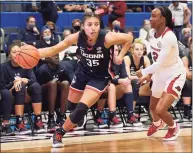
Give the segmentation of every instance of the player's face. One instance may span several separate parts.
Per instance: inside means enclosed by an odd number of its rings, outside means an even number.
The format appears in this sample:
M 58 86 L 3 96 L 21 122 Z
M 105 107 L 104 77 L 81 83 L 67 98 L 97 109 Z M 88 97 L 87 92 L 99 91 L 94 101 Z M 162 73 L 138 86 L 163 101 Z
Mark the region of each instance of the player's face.
M 15 58 L 19 51 L 20 53 L 21 49 L 19 46 L 16 46 L 12 47 L 12 48 L 10 52 L 10 57 L 11 61 L 15 62 L 16 64 Z
M 164 21 L 164 17 L 161 15 L 161 11 L 160 10 L 156 8 L 157 9 L 155 9 L 152 11 L 150 20 L 151 28 L 158 29 L 163 22 Z
M 86 19 L 83 25 L 83 28 L 89 40 L 90 39 L 95 39 L 99 36 L 98 35 L 100 28 L 100 23 L 99 19 L 95 17 L 91 17 L 91 18 Z
M 141 58 L 143 56 L 144 50 L 144 46 L 142 44 L 138 43 L 136 43 L 134 47 L 133 53 L 135 57 Z
M 58 54 L 54 56 L 48 58 L 48 60 L 51 64 L 58 65 L 59 63 L 59 55 Z

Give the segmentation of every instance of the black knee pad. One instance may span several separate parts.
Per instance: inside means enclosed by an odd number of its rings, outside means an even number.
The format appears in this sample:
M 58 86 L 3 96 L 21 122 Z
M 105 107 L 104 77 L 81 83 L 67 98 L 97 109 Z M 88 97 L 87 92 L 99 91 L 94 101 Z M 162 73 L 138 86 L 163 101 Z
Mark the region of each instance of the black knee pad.
M 72 102 L 68 100 L 67 106 L 67 110 L 72 111 L 70 112 L 74 111 L 78 104 L 79 103 L 72 103 Z
M 12 93 L 14 97 L 14 101 L 15 105 L 24 105 L 25 99 L 25 91 L 26 85 L 22 84 L 22 86 L 20 90 L 21 91 L 15 91 L 15 89 L 12 90 Z
M 32 84 L 28 87 L 28 94 L 29 94 L 31 98 L 33 103 L 41 102 L 42 100 L 42 89 L 39 83 L 36 82 Z
M 80 104 L 79 102 L 75 110 L 69 115 L 70 119 L 73 124 L 77 124 L 82 120 L 83 120 L 85 115 L 86 115 L 89 108 L 88 107 L 88 106 L 83 103 L 80 102 Z

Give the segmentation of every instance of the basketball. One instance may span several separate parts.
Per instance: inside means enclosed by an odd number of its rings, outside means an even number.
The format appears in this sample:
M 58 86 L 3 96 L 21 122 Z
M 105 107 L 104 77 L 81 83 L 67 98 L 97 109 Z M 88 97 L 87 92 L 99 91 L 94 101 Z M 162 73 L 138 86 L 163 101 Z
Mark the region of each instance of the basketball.
M 40 59 L 40 56 L 38 51 L 37 48 L 33 47 L 35 46 L 29 45 L 25 45 L 21 47 L 21 50 L 17 55 L 15 59 L 19 66 L 25 69 L 31 69 L 35 67 L 38 63 Z

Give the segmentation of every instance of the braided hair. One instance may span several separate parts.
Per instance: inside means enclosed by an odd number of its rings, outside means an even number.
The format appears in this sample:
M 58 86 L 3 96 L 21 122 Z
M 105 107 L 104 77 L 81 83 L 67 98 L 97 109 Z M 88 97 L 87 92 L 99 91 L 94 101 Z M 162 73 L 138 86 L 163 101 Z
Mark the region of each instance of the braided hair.
M 166 21 L 166 26 L 170 28 L 172 30 L 173 30 L 174 24 L 172 20 L 172 14 L 170 10 L 166 7 L 159 7 L 158 9 L 160 10 L 163 17 L 165 17 Z

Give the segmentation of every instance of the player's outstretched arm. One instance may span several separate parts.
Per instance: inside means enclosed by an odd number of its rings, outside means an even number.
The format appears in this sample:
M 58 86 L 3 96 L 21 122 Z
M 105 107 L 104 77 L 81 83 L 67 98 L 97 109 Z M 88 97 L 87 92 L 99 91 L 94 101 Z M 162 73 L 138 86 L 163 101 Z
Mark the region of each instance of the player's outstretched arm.
M 62 41 L 60 42 L 56 45 L 51 47 L 43 48 L 38 49 L 39 53 L 40 53 L 40 57 L 43 58 L 50 57 L 55 55 L 64 50 L 70 46 L 74 44 L 77 44 L 78 38 L 79 33 L 74 33 L 76 34 L 72 34 L 70 35 Z

